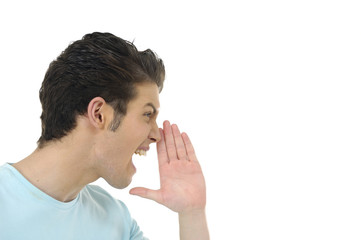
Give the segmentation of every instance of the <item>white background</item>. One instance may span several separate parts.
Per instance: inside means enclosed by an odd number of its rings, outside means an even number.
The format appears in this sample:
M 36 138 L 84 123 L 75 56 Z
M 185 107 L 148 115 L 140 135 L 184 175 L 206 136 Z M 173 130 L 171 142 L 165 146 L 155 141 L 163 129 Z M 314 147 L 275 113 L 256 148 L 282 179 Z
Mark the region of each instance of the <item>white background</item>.
M 361 23 L 359 1 L 322 1 L 318 0 L 294 1 L 107 1 L 72 1 L 4 1 L 0 3 L 0 113 L 1 149 L 0 164 L 19 161 L 34 150 L 39 136 L 41 107 L 38 98 L 38 92 L 47 67 L 71 41 L 80 39 L 83 35 L 94 31 L 109 32 L 131 41 L 141 50 L 151 48 L 165 61 L 167 76 L 164 89 L 160 96 L 161 104 L 160 124 L 166 119 L 176 123 L 190 135 L 206 176 L 208 195 L 208 221 L 212 239 L 361 239 L 361 166 L 360 162 L 361 126 L 360 103 Z M 100 179 L 97 183 L 126 203 L 146 235 L 152 239 L 178 239 L 177 215 L 154 202 L 129 195 L 128 190 L 134 186 L 159 187 L 155 145 L 147 157 L 134 160 L 138 170 L 131 185 L 125 190 L 114 190 Z

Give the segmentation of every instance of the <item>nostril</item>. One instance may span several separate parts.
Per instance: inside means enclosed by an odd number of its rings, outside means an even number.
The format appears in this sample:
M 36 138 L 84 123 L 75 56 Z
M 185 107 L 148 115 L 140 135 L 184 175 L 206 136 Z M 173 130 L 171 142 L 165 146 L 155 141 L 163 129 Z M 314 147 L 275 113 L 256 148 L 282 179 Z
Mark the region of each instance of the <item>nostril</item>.
M 154 138 L 149 138 L 153 141 L 156 142 L 156 139 Z

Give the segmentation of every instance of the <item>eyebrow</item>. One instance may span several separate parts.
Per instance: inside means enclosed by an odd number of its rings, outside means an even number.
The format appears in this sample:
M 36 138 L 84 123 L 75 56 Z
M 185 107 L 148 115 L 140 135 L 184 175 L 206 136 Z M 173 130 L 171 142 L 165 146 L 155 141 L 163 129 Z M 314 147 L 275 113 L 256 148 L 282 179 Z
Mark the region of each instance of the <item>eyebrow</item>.
M 153 104 L 149 102 L 150 103 L 145 104 L 144 107 L 150 106 L 153 110 L 153 114 L 157 114 L 158 112 L 158 111 Z

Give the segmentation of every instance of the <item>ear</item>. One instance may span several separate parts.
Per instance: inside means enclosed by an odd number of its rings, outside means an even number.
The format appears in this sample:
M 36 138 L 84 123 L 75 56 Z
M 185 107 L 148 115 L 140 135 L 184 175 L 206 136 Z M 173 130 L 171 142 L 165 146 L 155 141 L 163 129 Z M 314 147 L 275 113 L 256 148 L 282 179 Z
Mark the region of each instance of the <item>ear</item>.
M 89 121 L 90 124 L 97 128 L 103 129 L 105 128 L 106 118 L 107 118 L 106 113 L 106 102 L 103 98 L 99 97 L 95 97 L 89 102 L 87 112 L 88 117 Z

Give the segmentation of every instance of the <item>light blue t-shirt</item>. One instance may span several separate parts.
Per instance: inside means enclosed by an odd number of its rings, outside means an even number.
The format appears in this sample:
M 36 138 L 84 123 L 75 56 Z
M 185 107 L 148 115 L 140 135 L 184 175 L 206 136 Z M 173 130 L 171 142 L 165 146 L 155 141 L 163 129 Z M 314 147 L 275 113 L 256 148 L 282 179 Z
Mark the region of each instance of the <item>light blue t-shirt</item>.
M 96 240 L 126 240 L 130 239 L 135 240 L 145 239 L 136 222 L 132 219 L 126 206 L 120 201 L 115 199 L 99 186 L 91 185 L 85 186 L 74 200 L 66 203 L 58 201 L 41 191 L 33 185 L 26 179 L 13 167 L 9 163 L 0 167 L 0 240 L 7 240 Z

